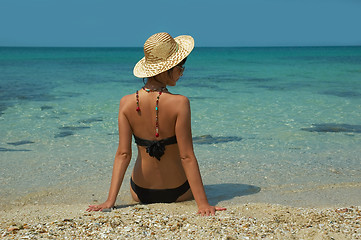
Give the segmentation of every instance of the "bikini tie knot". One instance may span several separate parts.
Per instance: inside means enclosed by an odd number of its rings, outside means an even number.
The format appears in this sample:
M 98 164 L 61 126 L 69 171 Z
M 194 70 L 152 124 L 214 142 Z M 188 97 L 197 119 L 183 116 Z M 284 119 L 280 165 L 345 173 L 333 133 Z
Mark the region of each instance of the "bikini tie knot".
M 161 156 L 164 155 L 165 147 L 162 141 L 154 141 L 153 143 L 146 148 L 146 152 L 152 157 L 154 157 L 160 161 Z

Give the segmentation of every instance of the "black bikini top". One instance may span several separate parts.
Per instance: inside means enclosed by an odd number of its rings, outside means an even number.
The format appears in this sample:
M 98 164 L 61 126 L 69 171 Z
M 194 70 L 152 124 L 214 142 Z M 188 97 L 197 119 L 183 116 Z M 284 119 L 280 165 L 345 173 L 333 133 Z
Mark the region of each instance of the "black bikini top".
M 164 155 L 165 147 L 167 145 L 176 144 L 177 142 L 176 136 L 175 135 L 171 137 L 157 141 L 154 141 L 142 139 L 138 137 L 133 134 L 133 135 L 135 139 L 135 143 L 140 146 L 146 146 L 146 152 L 152 157 L 154 157 L 160 161 L 161 156 Z

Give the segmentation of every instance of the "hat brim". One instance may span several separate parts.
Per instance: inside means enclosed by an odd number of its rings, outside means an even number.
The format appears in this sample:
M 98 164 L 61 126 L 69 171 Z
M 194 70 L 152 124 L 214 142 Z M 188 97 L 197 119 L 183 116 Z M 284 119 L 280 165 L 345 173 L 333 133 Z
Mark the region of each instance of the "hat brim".
M 166 60 L 162 62 L 150 64 L 146 62 L 144 57 L 136 64 L 133 70 L 134 75 L 139 78 L 145 78 L 155 76 L 172 68 L 181 62 L 185 58 L 190 54 L 194 47 L 194 40 L 191 36 L 187 35 L 182 35 L 173 39 L 178 43 L 178 50 Z

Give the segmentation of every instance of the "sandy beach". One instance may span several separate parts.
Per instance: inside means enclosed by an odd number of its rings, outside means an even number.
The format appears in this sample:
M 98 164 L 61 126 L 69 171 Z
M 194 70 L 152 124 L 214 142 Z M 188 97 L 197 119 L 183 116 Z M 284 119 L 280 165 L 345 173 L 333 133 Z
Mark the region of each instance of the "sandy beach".
M 44 204 L 31 204 L 0 210 L 0 235 L 2 239 L 126 239 L 244 239 L 361 239 L 361 207 L 357 206 L 329 207 L 294 207 L 276 204 L 256 203 L 248 203 L 228 204 L 226 211 L 216 213 L 216 216 L 203 217 L 196 214 L 196 205 L 194 201 L 169 204 L 131 205 L 120 205 L 114 209 L 106 211 L 89 213 L 85 211 L 87 204 L 60 205 Z M 223 207 L 226 203 L 220 203 Z

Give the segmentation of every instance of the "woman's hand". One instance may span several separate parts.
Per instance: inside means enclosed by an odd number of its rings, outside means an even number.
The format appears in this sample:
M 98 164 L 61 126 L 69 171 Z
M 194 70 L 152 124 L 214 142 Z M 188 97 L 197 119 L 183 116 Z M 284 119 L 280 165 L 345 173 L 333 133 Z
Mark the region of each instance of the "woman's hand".
M 114 204 L 110 203 L 106 201 L 106 202 L 103 203 L 98 205 L 90 205 L 88 209 L 85 210 L 89 212 L 94 211 L 100 211 L 107 208 L 111 208 L 114 207 Z
M 214 216 L 216 211 L 222 211 L 226 210 L 226 208 L 214 206 L 207 205 L 205 206 L 200 206 L 198 210 L 197 214 L 200 214 L 202 216 Z

